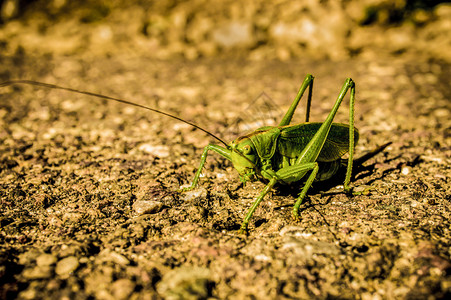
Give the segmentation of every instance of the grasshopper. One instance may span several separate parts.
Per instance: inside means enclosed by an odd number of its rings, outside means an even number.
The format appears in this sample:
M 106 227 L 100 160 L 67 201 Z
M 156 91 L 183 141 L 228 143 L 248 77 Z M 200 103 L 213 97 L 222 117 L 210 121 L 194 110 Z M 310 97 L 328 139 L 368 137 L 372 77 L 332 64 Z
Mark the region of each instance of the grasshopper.
M 309 74 L 305 78 L 293 102 L 278 126 L 265 126 L 238 138 L 228 144 L 210 132 L 191 122 L 165 112 L 129 101 L 103 95 L 45 83 L 27 80 L 18 80 L 1 83 L 0 87 L 8 86 L 14 84 L 25 84 L 55 89 L 59 89 L 124 103 L 146 109 L 172 118 L 190 125 L 206 133 L 222 143 L 226 147 L 210 144 L 204 148 L 199 167 L 190 186 L 179 191 L 184 192 L 194 189 L 198 184 L 209 151 L 212 151 L 231 161 L 238 173 L 243 184 L 249 181 L 261 180 L 267 183 L 265 187 L 250 208 L 240 228 L 240 232 L 247 232 L 249 222 L 254 212 L 260 203 L 276 184 L 292 184 L 300 181 L 309 173 L 302 189 L 292 209 L 292 215 L 295 220 L 299 219 L 299 209 L 309 189 L 314 181 L 322 181 L 332 178 L 338 171 L 344 154 L 349 153 L 344 188 L 345 193 L 350 190 L 350 182 L 353 164 L 354 147 L 359 137 L 358 131 L 354 127 L 354 115 L 355 83 L 351 78 L 347 78 L 332 109 L 324 122 L 309 122 L 314 77 Z M 334 118 L 349 89 L 350 92 L 349 124 L 333 123 Z M 305 123 L 295 124 L 290 125 L 294 112 L 308 87 L 308 93 Z
M 196 173 L 191 186 L 181 191 L 193 190 L 197 185 L 209 151 L 215 152 L 231 161 L 234 167 L 238 172 L 243 183 L 258 180 L 268 182 L 252 205 L 244 219 L 240 229 L 241 232 L 246 232 L 252 215 L 260 203 L 276 184 L 290 184 L 301 181 L 310 172 L 302 190 L 292 209 L 292 215 L 295 220 L 299 219 L 299 209 L 310 187 L 315 180 L 322 181 L 332 178 L 338 171 L 341 163 L 341 158 L 344 154 L 349 153 L 346 175 L 344 183 L 344 191 L 348 192 L 352 172 L 354 151 L 354 147 L 359 137 L 358 131 L 354 127 L 355 83 L 351 78 L 347 78 L 331 111 L 323 123 L 309 122 L 314 76 L 307 74 L 292 104 L 278 126 L 270 126 L 262 127 L 246 135 L 239 137 L 225 147 L 211 144 L 205 147 L 201 158 L 200 165 Z M 334 118 L 348 90 L 350 90 L 349 124 L 333 123 Z M 301 98 L 308 88 L 308 96 L 305 123 L 289 125 Z

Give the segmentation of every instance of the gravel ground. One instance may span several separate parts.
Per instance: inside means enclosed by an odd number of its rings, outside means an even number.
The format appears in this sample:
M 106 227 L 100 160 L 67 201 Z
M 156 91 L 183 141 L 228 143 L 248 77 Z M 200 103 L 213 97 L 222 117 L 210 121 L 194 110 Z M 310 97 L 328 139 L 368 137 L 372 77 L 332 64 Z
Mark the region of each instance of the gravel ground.
M 451 295 L 450 205 L 451 119 L 450 60 L 451 46 L 443 34 L 450 24 L 445 17 L 451 8 L 443 4 L 429 9 L 411 8 L 408 1 L 396 9 L 383 1 L 363 1 L 360 7 L 353 2 L 328 10 L 333 3 L 270 5 L 256 1 L 244 9 L 225 2 L 215 8 L 202 1 L 124 4 L 119 1 L 79 6 L 61 1 L 37 2 L 8 11 L 4 0 L 2 10 L 0 80 L 31 79 L 126 99 L 175 114 L 231 141 L 258 118 L 279 120 L 290 105 L 306 73 L 315 75 L 311 121 L 324 121 L 347 77 L 352 77 L 357 85 L 355 120 L 361 136 L 355 152 L 358 157 L 390 141 L 391 145 L 356 169 L 352 180 L 355 196 L 340 193 L 341 177 L 324 184 L 316 183 L 301 208 L 299 222 L 291 219 L 291 208 L 301 187 L 279 188 L 265 198 L 251 220 L 248 236 L 237 232 L 250 205 L 265 185 L 259 182 L 242 185 L 231 163 L 211 153 L 197 189 L 180 195 L 178 189 L 192 181 L 204 147 L 215 140 L 186 124 L 131 106 L 68 92 L 20 85 L 0 87 L 0 194 L 1 198 L 0 237 L 0 298 L 5 299 L 216 299 L 309 299 L 313 298 L 368 299 L 444 299 Z M 296 36 L 308 16 L 325 30 L 319 39 Z M 348 122 L 348 99 L 335 117 L 338 122 Z M 295 122 L 303 122 L 304 108 L 301 104 Z M 396 20 L 398 10 L 409 12 Z M 376 13 L 367 15 L 369 2 Z M 326 18 L 337 27 L 324 24 Z

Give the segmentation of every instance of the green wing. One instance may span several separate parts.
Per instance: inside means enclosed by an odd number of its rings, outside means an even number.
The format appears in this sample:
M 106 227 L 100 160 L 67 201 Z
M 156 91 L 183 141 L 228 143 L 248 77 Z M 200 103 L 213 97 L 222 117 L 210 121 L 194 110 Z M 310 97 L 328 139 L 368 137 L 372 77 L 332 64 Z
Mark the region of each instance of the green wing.
M 290 157 L 297 156 L 308 143 L 319 129 L 323 123 L 303 123 L 296 125 L 292 125 L 281 127 L 281 133 L 278 144 L 279 144 L 279 149 L 280 154 Z M 327 138 L 317 160 L 321 162 L 328 162 L 337 160 L 349 151 L 349 124 L 333 123 Z M 359 134 L 357 129 L 354 130 L 354 145 L 356 145 L 359 138 Z

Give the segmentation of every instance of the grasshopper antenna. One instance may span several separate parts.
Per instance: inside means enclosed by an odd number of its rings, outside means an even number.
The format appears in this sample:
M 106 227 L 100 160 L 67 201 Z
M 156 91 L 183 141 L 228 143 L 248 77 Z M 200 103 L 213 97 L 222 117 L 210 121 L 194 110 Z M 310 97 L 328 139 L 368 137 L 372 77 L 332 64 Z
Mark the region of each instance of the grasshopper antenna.
M 134 106 L 148 110 L 157 113 L 161 114 L 179 121 L 187 124 L 199 130 L 200 130 L 214 138 L 223 144 L 228 147 L 227 143 L 212 133 L 195 124 L 185 120 L 181 118 L 168 113 L 133 102 L 118 98 L 103 95 L 91 92 L 78 90 L 66 87 L 40 82 L 29 80 L 13 80 L 0 83 L 0 87 L 5 87 L 10 85 L 19 84 L 25 84 L 35 86 L 44 87 L 52 89 L 56 89 L 68 91 L 76 93 L 81 94 L 92 96 L 103 99 L 110 100 Z

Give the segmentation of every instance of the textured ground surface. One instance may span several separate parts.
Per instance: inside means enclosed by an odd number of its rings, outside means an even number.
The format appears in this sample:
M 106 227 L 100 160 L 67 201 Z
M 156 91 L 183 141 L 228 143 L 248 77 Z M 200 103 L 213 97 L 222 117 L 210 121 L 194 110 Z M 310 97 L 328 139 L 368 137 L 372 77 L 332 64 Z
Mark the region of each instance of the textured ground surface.
M 239 136 L 237 118 L 253 121 L 260 113 L 255 108 L 274 105 L 283 113 L 289 106 L 307 72 L 316 75 L 311 120 L 322 121 L 330 110 L 346 77 L 351 77 L 357 82 L 356 125 L 360 133 L 357 156 L 389 141 L 392 145 L 357 169 L 352 184 L 360 195 L 347 196 L 334 188 L 340 181 L 326 185 L 316 184 L 301 208 L 301 221 L 293 221 L 290 214 L 298 189 L 279 189 L 267 197 L 256 211 L 247 237 L 236 232 L 249 207 L 264 186 L 261 182 L 241 186 L 237 173 L 228 162 L 213 153 L 209 158 L 200 185 L 192 192 L 178 195 L 177 190 L 192 180 L 203 149 L 212 139 L 184 124 L 137 108 L 66 92 L 24 86 L 0 87 L 0 195 L 1 199 L 0 236 L 0 298 L 42 298 L 156 299 L 217 298 L 252 299 L 289 298 L 438 299 L 451 295 L 450 211 L 451 113 L 449 80 L 451 69 L 449 61 L 426 54 L 406 53 L 391 56 L 363 55 L 353 58 L 337 56 L 333 60 L 284 56 L 285 60 L 255 60 L 229 55 L 210 56 L 189 61 L 179 57 L 162 60 L 140 52 L 136 55 L 109 47 L 108 53 L 83 50 L 53 54 L 51 47 L 59 49 L 56 37 L 37 35 L 35 39 L 45 42 L 41 51 L 17 45 L 26 32 L 17 31 L 16 38 L 3 43 L 0 74 L 2 81 L 20 78 L 33 79 L 123 98 L 171 112 L 228 139 Z M 339 122 L 347 122 L 347 99 L 336 117 Z M 3 36 L 10 36 L 12 24 L 3 27 Z M 296 119 L 302 121 L 302 104 Z M 270 97 L 258 97 L 263 91 Z

